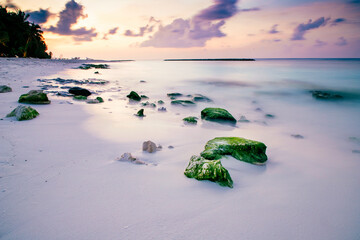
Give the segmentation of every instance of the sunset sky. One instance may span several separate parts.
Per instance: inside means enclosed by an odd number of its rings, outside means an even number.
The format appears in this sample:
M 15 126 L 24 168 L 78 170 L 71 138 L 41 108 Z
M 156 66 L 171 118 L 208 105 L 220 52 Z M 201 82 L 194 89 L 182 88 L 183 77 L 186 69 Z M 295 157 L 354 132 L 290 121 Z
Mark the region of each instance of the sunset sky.
M 49 49 L 57 57 L 87 57 L 99 59 L 151 59 L 174 58 L 212 58 L 225 57 L 248 58 L 286 58 L 309 57 L 360 57 L 360 0 L 223 0 L 183 0 L 179 1 L 159 0 L 101 0 L 1 0 L 0 4 L 11 10 L 20 9 L 30 14 L 29 21 L 39 24 L 44 32 L 44 36 Z

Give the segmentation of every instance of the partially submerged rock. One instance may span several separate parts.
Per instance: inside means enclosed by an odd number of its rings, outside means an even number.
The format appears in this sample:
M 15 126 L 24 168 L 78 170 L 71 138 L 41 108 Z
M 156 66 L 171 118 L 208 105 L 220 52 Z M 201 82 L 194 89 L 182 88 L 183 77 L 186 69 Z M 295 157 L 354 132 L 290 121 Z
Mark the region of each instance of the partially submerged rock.
M 136 91 L 132 91 L 126 96 L 130 99 L 136 101 L 140 101 L 141 99 L 141 98 L 138 93 L 134 92 Z
M 100 103 L 104 102 L 103 98 L 100 97 L 96 97 L 96 101 L 97 99 Z
M 207 160 L 200 156 L 196 156 L 192 156 L 186 169 L 184 173 L 188 178 L 194 178 L 198 180 L 208 180 L 216 182 L 222 186 L 226 186 L 232 188 L 233 186 L 233 182 L 228 171 L 224 168 L 219 160 Z
M 310 91 L 315 99 L 327 100 L 331 100 L 342 99 L 343 97 L 342 95 L 328 91 L 316 90 L 312 90 L 314 91 Z
M 178 97 L 183 96 L 183 94 L 179 93 L 169 93 L 166 95 L 172 99 L 176 99 Z
M 81 100 L 79 101 L 83 100 L 87 100 L 87 97 L 85 96 L 80 95 L 76 95 L 72 98 L 75 100 Z
M 211 121 L 222 122 L 228 122 L 234 124 L 236 123 L 236 119 L 226 110 L 221 108 L 205 108 L 205 109 L 201 111 L 201 118 L 205 120 Z
M 115 159 L 118 161 L 126 162 L 130 162 L 136 164 L 143 164 L 147 165 L 146 164 L 145 162 L 138 159 L 132 156 L 131 153 L 125 153 L 120 156 L 122 157 Z
M 80 96 L 84 96 L 87 97 L 91 95 L 91 92 L 88 90 L 84 88 L 77 87 L 73 87 L 71 88 L 67 91 L 70 91 L 68 92 L 74 95 Z
M 157 151 L 157 147 L 155 143 L 151 141 L 145 141 L 144 143 L 143 141 L 142 150 L 147 152 L 152 153 Z
M 168 110 L 164 107 L 160 107 L 159 109 L 158 107 L 158 111 L 162 112 L 166 112 Z
M 170 104 L 174 105 L 189 106 L 196 104 L 192 101 L 188 100 L 174 100 L 170 102 L 172 103 Z
M 138 114 L 134 114 L 139 117 L 144 117 L 145 116 L 144 113 L 144 109 L 140 109 L 137 113 Z
M 250 122 L 243 114 L 238 121 L 239 122 L 247 123 Z
M 292 137 L 298 139 L 304 139 L 304 136 L 303 136 L 299 134 L 291 134 Z
M 99 100 L 95 99 L 90 99 L 86 100 L 86 103 L 91 104 L 96 104 L 100 103 Z
M 19 98 L 18 102 L 20 103 L 39 104 L 50 104 L 50 102 L 48 98 L 46 93 L 45 93 L 41 90 L 32 90 L 25 94 L 21 95 Z
M 106 64 L 83 64 L 77 68 L 81 69 L 86 70 L 93 68 L 98 69 L 109 69 L 109 66 Z
M 1 85 L 0 88 L 0 93 L 12 92 L 12 91 L 11 87 L 5 85 Z
M 165 103 L 164 102 L 163 100 L 159 100 L 157 103 L 161 105 Z
M 156 108 L 156 104 L 155 103 L 151 103 L 147 101 L 148 102 L 144 102 L 140 104 L 145 107 L 147 106 L 151 107 Z
M 185 123 L 193 124 L 197 124 L 197 119 L 199 118 L 192 116 L 190 116 L 183 119 L 183 121 L 187 122 Z
M 6 116 L 7 117 L 17 117 L 15 118 L 19 121 L 27 120 L 30 120 L 37 117 L 39 114 L 36 110 L 29 106 L 25 106 L 21 105 L 17 107 L 14 110 Z
M 144 95 L 139 96 L 143 99 L 149 99 L 149 97 L 145 95 Z
M 213 101 L 209 98 L 203 95 L 199 94 L 195 94 L 193 97 L 193 101 L 196 102 L 211 102 Z
M 241 161 L 247 162 L 253 164 L 260 165 L 264 164 L 267 160 L 266 151 L 266 146 L 264 143 L 243 138 L 235 137 L 218 137 L 206 142 L 205 149 L 200 155 L 206 159 L 212 160 L 216 160 L 220 159 L 226 155 L 230 155 L 235 158 Z

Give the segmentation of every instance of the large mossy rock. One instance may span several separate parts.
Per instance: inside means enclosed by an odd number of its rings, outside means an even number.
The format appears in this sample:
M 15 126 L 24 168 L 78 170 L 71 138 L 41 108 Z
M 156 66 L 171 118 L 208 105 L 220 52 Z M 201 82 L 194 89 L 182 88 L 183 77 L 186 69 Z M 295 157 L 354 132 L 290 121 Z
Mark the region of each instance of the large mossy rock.
M 84 88 L 78 87 L 73 87 L 71 88 L 67 91 L 70 91 L 68 92 L 76 96 L 83 96 L 87 97 L 91 95 L 91 92 L 88 90 Z
M 0 93 L 3 93 L 12 92 L 12 90 L 9 86 L 3 85 L 1 85 L 0 88 Z
M 212 160 L 216 160 L 220 159 L 225 155 L 230 155 L 235 158 L 241 161 L 247 162 L 253 164 L 260 165 L 264 164 L 267 160 L 266 151 L 266 146 L 264 143 L 243 138 L 235 137 L 220 137 L 209 140 L 205 146 L 205 150 L 200 155 L 206 159 Z
M 205 120 L 211 121 L 222 122 L 227 122 L 229 123 L 236 124 L 236 120 L 227 110 L 220 108 L 206 108 L 201 111 L 201 118 Z
M 141 99 L 140 95 L 134 91 L 132 91 L 126 96 L 130 99 L 136 101 L 140 101 Z
M 44 94 L 42 90 L 32 90 L 25 94 L 21 95 L 18 101 L 20 103 L 38 104 L 50 104 L 50 102 L 45 92 Z
M 30 120 L 38 116 L 39 114 L 37 111 L 29 106 L 25 106 L 21 105 L 16 108 L 10 113 L 5 117 L 17 117 L 15 118 L 19 121 L 27 120 Z
M 207 160 L 202 157 L 193 155 L 195 156 L 192 156 L 188 165 L 184 173 L 188 178 L 194 178 L 198 180 L 208 180 L 216 182 L 222 186 L 227 186 L 231 188 L 233 187 L 233 182 L 228 171 L 224 168 L 219 160 Z

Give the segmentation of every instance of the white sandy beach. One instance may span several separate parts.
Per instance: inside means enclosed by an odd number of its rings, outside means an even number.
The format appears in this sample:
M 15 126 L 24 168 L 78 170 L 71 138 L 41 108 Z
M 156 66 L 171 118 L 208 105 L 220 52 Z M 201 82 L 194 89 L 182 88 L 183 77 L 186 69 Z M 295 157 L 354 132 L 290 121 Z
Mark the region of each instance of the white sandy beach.
M 319 112 L 317 120 L 312 121 L 302 106 L 284 110 L 282 106 L 263 101 L 261 107 L 277 116 L 266 124 L 252 123 L 235 128 L 202 122 L 195 126 L 183 125 L 181 118 L 191 115 L 197 116 L 206 103 L 201 103 L 196 108 L 184 109 L 170 105 L 165 93 L 189 90 L 184 83 L 176 82 L 160 93 L 155 79 L 148 78 L 144 84 L 138 76 L 130 77 L 124 73 L 133 69 L 133 63 L 109 63 L 111 70 L 100 70 L 101 75 L 94 75 L 92 70 L 87 71 L 76 69 L 81 63 L 51 60 L 21 59 L 0 59 L 0 85 L 8 85 L 14 90 L 9 93 L 0 93 L 0 197 L 0 240 L 97 239 L 272 239 L 352 240 L 360 238 L 360 192 L 358 188 L 360 181 L 360 154 L 351 151 L 359 148 L 359 143 L 348 141 L 349 137 L 359 137 L 358 127 L 359 113 L 345 123 L 349 127 L 356 127 L 353 131 L 337 124 L 342 118 L 336 114 L 327 116 L 329 121 L 318 120 L 328 112 Z M 200 153 L 208 140 L 219 136 L 236 136 L 262 141 L 267 145 L 268 163 L 264 166 L 255 166 L 229 158 L 222 161 L 224 166 L 228 169 L 234 182 L 234 189 L 222 187 L 215 183 L 186 178 L 183 173 L 191 156 Z M 51 105 L 31 105 L 41 114 L 36 119 L 21 122 L 5 116 L 18 105 L 19 96 L 33 89 L 40 89 L 40 82 L 36 79 L 51 79 L 57 77 L 79 80 L 94 77 L 112 81 L 111 90 L 105 86 L 90 86 L 94 91 L 99 90 L 106 103 L 92 105 L 48 94 Z M 168 112 L 160 113 L 153 109 L 145 108 L 146 117 L 141 120 L 133 115 L 141 106 L 129 104 L 126 97 L 130 90 L 136 90 L 151 97 L 149 101 L 164 100 Z M 226 96 L 233 96 L 231 92 L 214 102 L 226 107 L 239 119 L 242 112 L 251 119 L 264 121 L 251 105 L 252 97 L 244 105 L 232 106 Z M 138 165 L 114 160 L 127 151 L 149 163 L 149 165 Z M 152 154 L 141 152 L 141 145 L 146 139 L 162 145 L 162 150 Z M 110 72 L 113 68 L 123 72 L 114 82 Z M 152 74 L 152 66 L 143 70 L 144 76 Z M 290 134 L 303 134 L 305 139 L 292 138 Z M 352 110 L 347 109 L 343 108 L 344 114 Z M 211 94 L 210 90 L 201 94 Z M 176 65 L 169 64 L 169 69 Z

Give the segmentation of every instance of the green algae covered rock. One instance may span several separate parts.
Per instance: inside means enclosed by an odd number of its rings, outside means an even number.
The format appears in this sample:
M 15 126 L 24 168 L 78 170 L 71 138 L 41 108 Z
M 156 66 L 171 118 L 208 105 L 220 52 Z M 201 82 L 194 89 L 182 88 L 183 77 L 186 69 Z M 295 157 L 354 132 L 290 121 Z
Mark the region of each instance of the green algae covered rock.
M 3 85 L 1 85 L 0 88 L 0 93 L 3 93 L 12 92 L 12 90 L 9 86 Z
M 75 100 L 87 100 L 87 97 L 85 96 L 80 95 L 76 95 L 72 98 Z
M 145 116 L 144 113 L 144 109 L 140 109 L 137 113 L 138 114 L 134 114 L 139 117 L 144 117 Z
M 141 99 L 141 98 L 138 93 L 134 92 L 136 91 L 131 91 L 130 94 L 127 95 L 128 98 L 135 101 L 140 101 Z
M 182 120 L 190 124 L 197 124 L 197 119 L 199 118 L 193 116 L 187 117 Z
M 174 105 L 189 106 L 196 104 L 192 101 L 188 100 L 174 100 L 170 102 L 172 103 L 170 104 Z
M 201 154 L 201 156 L 206 159 L 212 160 L 216 160 L 220 159 L 225 155 L 230 155 L 235 158 L 241 161 L 247 162 L 253 164 L 260 165 L 264 164 L 267 160 L 266 152 L 266 146 L 264 143 L 237 137 L 219 137 L 211 140 L 207 142 L 205 146 L 205 150 Z
M 39 104 L 50 104 L 50 102 L 45 92 L 44 94 L 42 90 L 32 90 L 25 94 L 21 95 L 19 98 L 18 102 L 20 103 Z
M 106 64 L 83 64 L 77 68 L 81 69 L 86 70 L 93 68 L 98 69 L 109 69 L 109 66 Z
M 96 97 L 96 100 L 100 101 L 99 102 L 99 103 L 103 103 L 104 101 L 102 97 Z
M 201 111 L 201 118 L 205 120 L 211 121 L 224 122 L 230 122 L 228 123 L 236 124 L 236 120 L 227 110 L 220 108 L 205 108 L 205 109 Z
M 39 114 L 37 111 L 29 106 L 25 106 L 21 105 L 16 108 L 10 113 L 5 117 L 17 117 L 15 118 L 19 121 L 27 120 L 30 120 L 38 116 Z
M 232 188 L 233 186 L 233 182 L 228 171 L 224 168 L 219 160 L 207 160 L 202 157 L 193 155 L 195 156 L 192 156 L 188 165 L 184 173 L 188 178 L 194 178 L 198 180 L 208 180 L 216 182 L 222 186 L 226 186 Z

